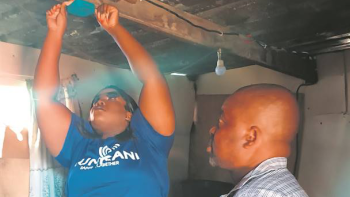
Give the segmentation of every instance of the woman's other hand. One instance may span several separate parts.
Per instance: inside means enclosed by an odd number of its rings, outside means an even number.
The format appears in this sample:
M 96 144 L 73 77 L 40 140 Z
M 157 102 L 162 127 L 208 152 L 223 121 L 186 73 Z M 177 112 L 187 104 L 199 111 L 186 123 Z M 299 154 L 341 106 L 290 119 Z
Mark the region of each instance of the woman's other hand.
M 117 8 L 113 6 L 105 4 L 101 4 L 95 11 L 95 15 L 99 24 L 108 32 L 111 33 L 111 30 L 117 26 L 118 24 L 119 26 L 119 12 Z

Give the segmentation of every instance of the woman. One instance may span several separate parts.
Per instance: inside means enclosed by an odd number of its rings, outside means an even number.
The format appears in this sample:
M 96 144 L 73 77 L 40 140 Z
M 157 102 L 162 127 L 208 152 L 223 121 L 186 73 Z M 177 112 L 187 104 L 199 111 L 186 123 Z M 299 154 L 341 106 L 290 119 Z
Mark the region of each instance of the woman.
M 143 84 L 138 107 L 131 97 L 115 86 L 106 87 L 97 94 L 93 101 L 90 113 L 89 122 L 82 120 L 54 99 L 59 85 L 59 73 L 58 64 L 63 37 L 66 27 L 66 3 L 55 6 L 47 12 L 48 31 L 36 70 L 34 86 L 38 100 L 37 107 L 37 113 L 38 123 L 44 140 L 50 152 L 61 164 L 69 169 L 66 191 L 67 196 L 107 196 L 130 197 L 140 196 L 155 197 L 163 197 L 167 196 L 169 188 L 167 169 L 167 158 L 173 142 L 173 134 L 175 125 L 173 108 L 169 91 L 165 80 L 152 59 L 144 49 L 119 23 L 118 10 L 110 5 L 100 5 L 95 12 L 96 17 L 101 26 L 112 36 L 127 58 L 132 70 Z

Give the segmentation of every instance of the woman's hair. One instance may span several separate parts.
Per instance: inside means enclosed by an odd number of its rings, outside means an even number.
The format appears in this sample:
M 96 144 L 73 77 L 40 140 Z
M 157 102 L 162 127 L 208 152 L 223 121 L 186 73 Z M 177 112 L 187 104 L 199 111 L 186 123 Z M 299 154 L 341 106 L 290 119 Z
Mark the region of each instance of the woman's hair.
M 109 85 L 101 90 L 96 94 L 95 98 L 98 97 L 100 92 L 106 89 L 112 89 L 116 90 L 119 95 L 126 101 L 125 108 L 125 110 L 133 114 L 136 109 L 138 109 L 138 106 L 134 99 L 126 93 L 121 89 L 116 86 L 112 85 Z M 85 125 L 83 119 L 81 119 L 81 123 L 78 127 L 79 132 L 84 136 L 88 138 L 101 138 L 101 136 L 92 126 L 90 121 L 89 123 L 92 129 L 92 132 L 91 132 L 87 130 Z M 115 138 L 120 141 L 125 141 L 132 138 L 133 136 L 133 132 L 131 128 L 131 124 L 129 123 L 125 130 L 119 134 L 116 135 Z M 90 109 L 93 107 L 94 102 L 94 98 L 91 104 Z

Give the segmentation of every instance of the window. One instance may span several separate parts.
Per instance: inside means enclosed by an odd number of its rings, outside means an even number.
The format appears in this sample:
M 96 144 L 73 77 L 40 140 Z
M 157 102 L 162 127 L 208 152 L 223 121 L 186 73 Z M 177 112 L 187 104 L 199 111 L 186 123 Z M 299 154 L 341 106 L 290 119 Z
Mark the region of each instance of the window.
M 11 155 L 15 156 L 18 155 L 23 156 L 23 153 L 19 153 L 24 151 L 28 152 L 28 128 L 30 128 L 31 122 L 30 97 L 26 86 L 26 82 L 22 82 L 18 83 L 14 86 L 4 86 L 0 85 L 0 159 L 4 155 L 5 157 L 5 147 L 7 147 L 7 155 Z

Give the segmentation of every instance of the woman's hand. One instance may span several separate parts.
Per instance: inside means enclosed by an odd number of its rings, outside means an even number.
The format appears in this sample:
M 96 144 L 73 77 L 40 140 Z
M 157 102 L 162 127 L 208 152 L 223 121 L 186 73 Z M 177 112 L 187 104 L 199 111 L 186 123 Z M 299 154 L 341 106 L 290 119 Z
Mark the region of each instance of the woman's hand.
M 101 4 L 95 11 L 95 15 L 99 24 L 109 33 L 111 34 L 111 30 L 117 26 L 119 25 L 119 13 L 118 9 L 113 6 L 105 4 Z
M 58 34 L 59 36 L 63 36 L 66 29 L 67 23 L 67 16 L 66 7 L 67 3 L 63 3 L 54 6 L 49 10 L 46 13 L 46 18 L 49 31 L 49 32 L 53 32 Z

